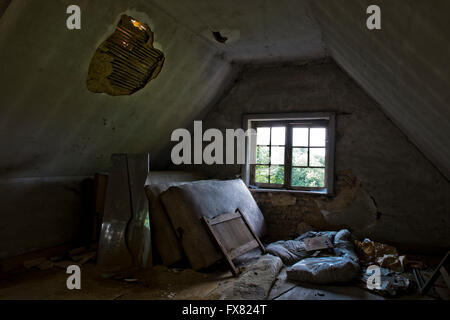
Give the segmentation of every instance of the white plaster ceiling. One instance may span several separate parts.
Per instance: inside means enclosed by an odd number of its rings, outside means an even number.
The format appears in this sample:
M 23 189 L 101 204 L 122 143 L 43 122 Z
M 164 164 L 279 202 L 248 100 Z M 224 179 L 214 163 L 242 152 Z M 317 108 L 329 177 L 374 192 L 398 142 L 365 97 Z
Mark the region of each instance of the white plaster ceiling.
M 265 0 L 232 0 L 222 1 L 200 0 L 183 1 L 175 0 L 151 0 L 155 4 L 169 15 L 178 23 L 210 42 L 230 60 L 258 62 L 268 61 L 295 60 L 316 58 L 326 55 L 326 50 L 318 24 L 310 15 L 308 7 L 305 0 L 279 0 L 275 1 Z M 212 31 L 220 31 L 222 35 L 227 36 L 229 40 L 224 43 L 217 42 L 212 35 Z
M 371 32 L 365 28 L 366 8 L 371 3 L 367 0 L 309 0 L 288 0 L 201 0 L 181 1 L 177 0 L 79 1 L 82 12 L 82 31 L 68 31 L 65 27 L 65 10 L 73 1 L 68 0 L 38 1 L 13 0 L 0 19 L 0 82 L 2 90 L 0 110 L 0 177 L 17 177 L 84 175 L 107 169 L 111 152 L 152 152 L 157 158 L 168 144 L 172 129 L 188 126 L 219 99 L 237 71 L 230 63 L 289 61 L 319 58 L 329 53 L 370 94 L 379 102 L 382 109 L 404 132 L 407 136 L 448 178 L 450 174 L 450 58 L 449 19 L 450 1 L 377 0 L 383 11 L 383 31 Z M 96 48 L 114 26 L 121 13 L 132 11 L 140 15 L 151 27 L 166 56 L 166 62 L 161 74 L 144 89 L 129 97 L 112 97 L 87 91 L 85 84 L 89 62 Z M 230 39 L 224 43 L 217 43 L 210 31 L 219 31 Z
M 151 152 L 153 163 L 168 161 L 167 148 L 172 130 L 188 126 L 220 98 L 238 71 L 229 62 L 236 61 L 288 60 L 320 57 L 325 53 L 319 28 L 308 15 L 303 1 L 296 0 L 264 1 L 186 1 L 110 0 L 80 1 L 82 29 L 70 32 L 65 26 L 67 17 L 66 8 L 74 2 L 69 0 L 35 1 L 13 0 L 0 20 L 0 80 L 2 91 L 0 110 L 0 177 L 67 176 L 92 174 L 99 171 L 107 170 L 111 153 L 132 153 Z M 96 47 L 110 35 L 120 16 L 124 11 L 149 24 L 155 33 L 155 40 L 161 47 L 166 57 L 165 64 L 159 76 L 143 89 L 131 96 L 115 97 L 88 92 L 85 83 L 89 64 Z M 230 40 L 223 44 L 211 39 L 211 29 L 230 35 Z

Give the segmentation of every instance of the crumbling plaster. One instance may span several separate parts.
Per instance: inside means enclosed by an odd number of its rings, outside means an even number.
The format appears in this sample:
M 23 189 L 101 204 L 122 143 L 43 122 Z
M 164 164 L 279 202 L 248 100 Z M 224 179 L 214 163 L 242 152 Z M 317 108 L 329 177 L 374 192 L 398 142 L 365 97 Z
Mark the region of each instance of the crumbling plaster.
M 315 229 L 324 229 L 348 227 L 358 236 L 371 238 L 414 248 L 444 247 L 450 245 L 450 189 L 448 181 L 385 115 L 378 104 L 331 59 L 324 59 L 313 62 L 279 65 L 250 65 L 245 68 L 229 93 L 211 111 L 204 119 L 204 128 L 241 128 L 243 114 L 254 113 L 335 111 L 337 115 L 336 150 L 336 195 L 331 197 L 293 193 L 265 192 L 253 191 L 254 195 L 268 221 L 269 236 L 273 239 L 292 238 L 309 226 Z M 192 166 L 192 168 L 205 171 L 214 178 L 230 178 L 240 174 L 240 165 L 215 166 Z
M 110 156 L 114 153 L 146 153 L 150 151 L 152 155 L 152 169 L 166 165 L 168 156 L 164 149 L 173 129 L 186 126 L 215 100 L 232 76 L 232 66 L 218 54 L 216 48 L 207 41 L 178 24 L 170 17 L 147 1 L 140 0 L 120 1 L 78 1 L 81 11 L 81 30 L 68 30 L 66 26 L 66 9 L 73 1 L 35 1 L 15 0 L 10 3 L 0 20 L 0 78 L 1 90 L 0 119 L 0 175 L 2 191 L 0 198 L 1 212 L 0 232 L 0 253 L 2 257 L 53 246 L 72 239 L 76 234 L 78 226 L 76 218 L 81 214 L 82 198 L 71 189 L 81 189 L 80 176 L 91 176 L 95 173 L 107 171 L 110 165 Z M 86 86 L 89 64 L 97 47 L 114 29 L 122 13 L 130 14 L 150 25 L 155 34 L 156 45 L 163 49 L 167 60 L 160 75 L 144 89 L 131 96 L 115 97 L 89 92 Z
M 81 30 L 67 30 L 66 25 L 66 9 L 71 1 L 46 1 L 42 2 L 17 0 L 12 2 L 0 21 L 0 59 L 6 62 L 1 67 L 2 98 L 0 124 L 0 145 L 5 156 L 0 158 L 0 176 L 6 178 L 90 175 L 108 169 L 111 153 L 143 153 L 151 151 L 154 167 L 158 165 L 159 153 L 169 140 L 170 134 L 175 128 L 184 127 L 212 102 L 215 96 L 227 82 L 232 73 L 230 64 L 217 55 L 217 51 L 209 42 L 177 24 L 168 16 L 146 1 L 80 1 L 82 18 Z M 122 13 L 134 14 L 145 23 L 150 25 L 155 34 L 155 41 L 160 44 L 166 57 L 166 62 L 160 75 L 144 89 L 131 96 L 115 97 L 89 92 L 86 87 L 89 64 L 96 49 L 118 22 Z
M 329 45 L 334 59 L 376 100 L 387 114 L 444 174 L 448 169 L 448 73 L 448 1 L 383 1 L 383 32 L 367 33 L 364 26 L 366 0 L 326 1 L 312 0 L 313 12 L 308 11 L 304 1 L 217 1 L 199 0 L 180 3 L 176 0 L 78 1 L 82 11 L 82 30 L 70 31 L 65 28 L 65 10 L 71 0 L 51 1 L 2 0 L 0 4 L 0 46 L 2 95 L 0 109 L 0 145 L 4 156 L 0 158 L 0 174 L 4 191 L 0 201 L 3 205 L 1 229 L 10 228 L 0 243 L 15 244 L 15 251 L 0 246 L 0 252 L 19 253 L 28 250 L 57 244 L 66 238 L 57 235 L 49 242 L 32 233 L 26 237 L 15 212 L 26 212 L 29 222 L 41 231 L 44 226 L 34 213 L 37 207 L 49 226 L 60 218 L 70 223 L 81 205 L 80 200 L 72 202 L 72 191 L 44 194 L 39 190 L 50 190 L 55 183 L 46 178 L 60 176 L 65 185 L 80 184 L 79 177 L 108 169 L 111 152 L 152 152 L 152 168 L 169 163 L 167 142 L 173 129 L 188 126 L 223 97 L 207 119 L 211 127 L 240 127 L 242 113 L 323 110 L 338 110 L 338 129 L 337 186 L 341 177 L 354 177 L 360 186 L 343 187 L 334 200 L 300 195 L 285 195 L 293 205 L 274 205 L 282 195 L 276 194 L 266 201 L 270 194 L 255 194 L 274 227 L 274 238 L 291 236 L 311 223 L 323 228 L 346 221 L 381 240 L 444 245 L 449 244 L 449 184 L 396 127 L 378 109 L 378 105 L 333 63 L 306 69 L 298 65 L 249 68 L 243 72 L 228 96 L 224 95 L 238 70 L 230 61 L 249 62 L 288 61 L 325 56 Z M 88 92 L 85 83 L 89 62 L 96 48 L 114 28 L 121 13 L 133 14 L 150 25 L 167 58 L 166 64 L 160 76 L 141 92 L 129 97 L 112 97 Z M 207 32 L 211 27 L 226 31 L 234 36 L 227 45 L 214 41 Z M 204 168 L 215 176 L 230 177 L 241 172 L 235 167 Z M 269 212 L 286 212 L 286 224 Z M 36 200 L 29 206 L 23 201 L 28 193 Z M 26 243 L 17 243 L 14 233 L 22 233 Z M 61 234 L 75 232 L 61 228 Z M 45 203 L 53 207 L 50 214 Z M 391 34 L 392 27 L 400 32 Z M 23 179 L 18 186 L 16 178 Z

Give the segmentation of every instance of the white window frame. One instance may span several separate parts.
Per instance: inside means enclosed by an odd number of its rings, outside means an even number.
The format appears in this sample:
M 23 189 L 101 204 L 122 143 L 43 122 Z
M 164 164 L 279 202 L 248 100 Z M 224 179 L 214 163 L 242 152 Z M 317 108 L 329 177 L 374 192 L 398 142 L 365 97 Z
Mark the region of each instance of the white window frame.
M 255 191 L 271 191 L 294 192 L 299 192 L 317 194 L 323 194 L 330 195 L 334 194 L 334 180 L 335 142 L 335 136 L 336 118 L 334 112 L 301 112 L 303 113 L 269 114 L 247 114 L 243 116 L 243 124 L 244 130 L 255 129 L 255 124 L 268 121 L 268 125 L 275 122 L 288 122 L 292 121 L 292 126 L 310 123 L 314 127 L 314 122 L 327 124 L 325 171 L 325 188 L 315 188 L 284 186 L 265 185 L 259 184 Z M 246 141 L 246 161 L 242 168 L 242 177 L 247 186 L 251 186 L 251 175 L 252 167 L 249 160 L 252 158 L 252 153 L 256 153 L 256 142 L 251 139 L 256 139 L 256 135 L 250 135 Z M 292 148 L 291 141 L 286 141 L 287 155 Z M 292 162 L 291 157 L 285 157 L 285 163 L 288 161 Z M 292 163 L 288 166 L 292 168 Z

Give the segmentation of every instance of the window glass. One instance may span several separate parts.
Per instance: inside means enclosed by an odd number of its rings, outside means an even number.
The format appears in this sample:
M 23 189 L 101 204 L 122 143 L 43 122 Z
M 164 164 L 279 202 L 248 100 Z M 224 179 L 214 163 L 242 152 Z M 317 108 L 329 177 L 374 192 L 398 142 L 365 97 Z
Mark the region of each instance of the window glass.
M 255 168 L 255 182 L 258 183 L 269 183 L 269 166 L 256 165 Z
M 327 128 L 311 128 L 310 131 L 310 146 L 314 146 L 325 147 L 326 129 Z
M 292 186 L 301 187 L 314 187 L 316 188 L 325 186 L 325 169 L 321 168 L 292 168 L 292 174 L 291 178 L 292 182 Z
M 309 129 L 307 128 L 293 128 L 292 141 L 292 145 L 295 146 L 308 146 L 308 133 Z
M 298 189 L 306 191 L 333 192 L 333 178 L 328 176 L 333 174 L 333 156 L 328 148 L 330 147 L 328 139 L 333 142 L 333 135 L 329 136 L 333 132 L 328 132 L 329 128 L 334 128 L 334 123 L 328 122 L 323 118 L 318 119 L 314 114 L 309 118 L 301 118 L 293 120 L 284 119 L 276 120 L 255 120 L 257 134 L 256 157 L 256 164 L 249 167 L 255 170 L 249 175 L 253 179 L 249 183 L 254 183 L 263 188 L 275 188 Z
M 256 163 L 259 164 L 269 164 L 269 147 L 267 146 L 257 146 L 256 152 L 257 150 L 256 157 Z
M 271 166 L 270 169 L 270 183 L 273 184 L 278 184 L 283 185 L 284 183 L 284 166 Z
M 308 165 L 315 167 L 325 167 L 325 148 L 310 148 L 310 164 Z
M 257 128 L 257 145 L 269 145 L 270 143 L 270 127 L 260 127 L 262 128 Z
M 272 127 L 272 135 L 271 144 L 274 145 L 285 145 L 285 127 Z
M 293 166 L 307 166 L 308 164 L 308 148 L 293 148 L 292 151 L 292 158 Z
M 284 164 L 285 151 L 285 147 L 271 147 L 271 164 Z

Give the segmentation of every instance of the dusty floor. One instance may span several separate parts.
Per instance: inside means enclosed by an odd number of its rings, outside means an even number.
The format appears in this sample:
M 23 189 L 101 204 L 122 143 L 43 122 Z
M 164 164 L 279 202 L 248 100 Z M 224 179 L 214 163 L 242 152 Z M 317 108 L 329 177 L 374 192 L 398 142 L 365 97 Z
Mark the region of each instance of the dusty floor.
M 69 290 L 66 286 L 67 275 L 65 269 L 56 267 L 44 271 L 31 269 L 23 273 L 14 275 L 0 281 L 0 299 L 49 299 L 53 300 L 66 299 L 138 300 L 179 299 L 195 300 L 210 299 L 218 299 L 226 286 L 234 279 L 230 273 L 224 269 L 219 269 L 206 273 L 196 272 L 192 270 L 170 269 L 160 266 L 155 267 L 148 271 L 144 272 L 131 271 L 115 279 L 103 277 L 98 267 L 93 263 L 88 263 L 82 266 L 81 285 L 81 290 Z M 343 300 L 378 300 L 384 298 L 355 286 L 332 286 L 304 285 L 300 286 L 286 281 L 284 272 L 282 270 L 270 293 L 269 299 L 284 300 L 326 300 L 330 299 Z M 425 298 L 415 295 L 401 297 L 401 298 L 412 299 Z
M 219 271 L 208 273 L 201 273 L 190 270 L 169 269 L 158 266 L 144 273 L 140 272 L 131 272 L 132 276 L 126 276 L 122 279 L 103 278 L 99 268 L 93 263 L 87 263 L 81 267 L 81 290 L 69 290 L 66 286 L 67 277 L 66 270 L 62 268 L 53 268 L 49 270 L 32 270 L 10 277 L 6 280 L 0 280 L 0 299 L 101 299 L 105 300 L 134 299 L 194 299 L 219 298 L 210 295 L 213 290 L 217 291 L 220 282 L 231 278 L 231 273 L 224 271 Z

